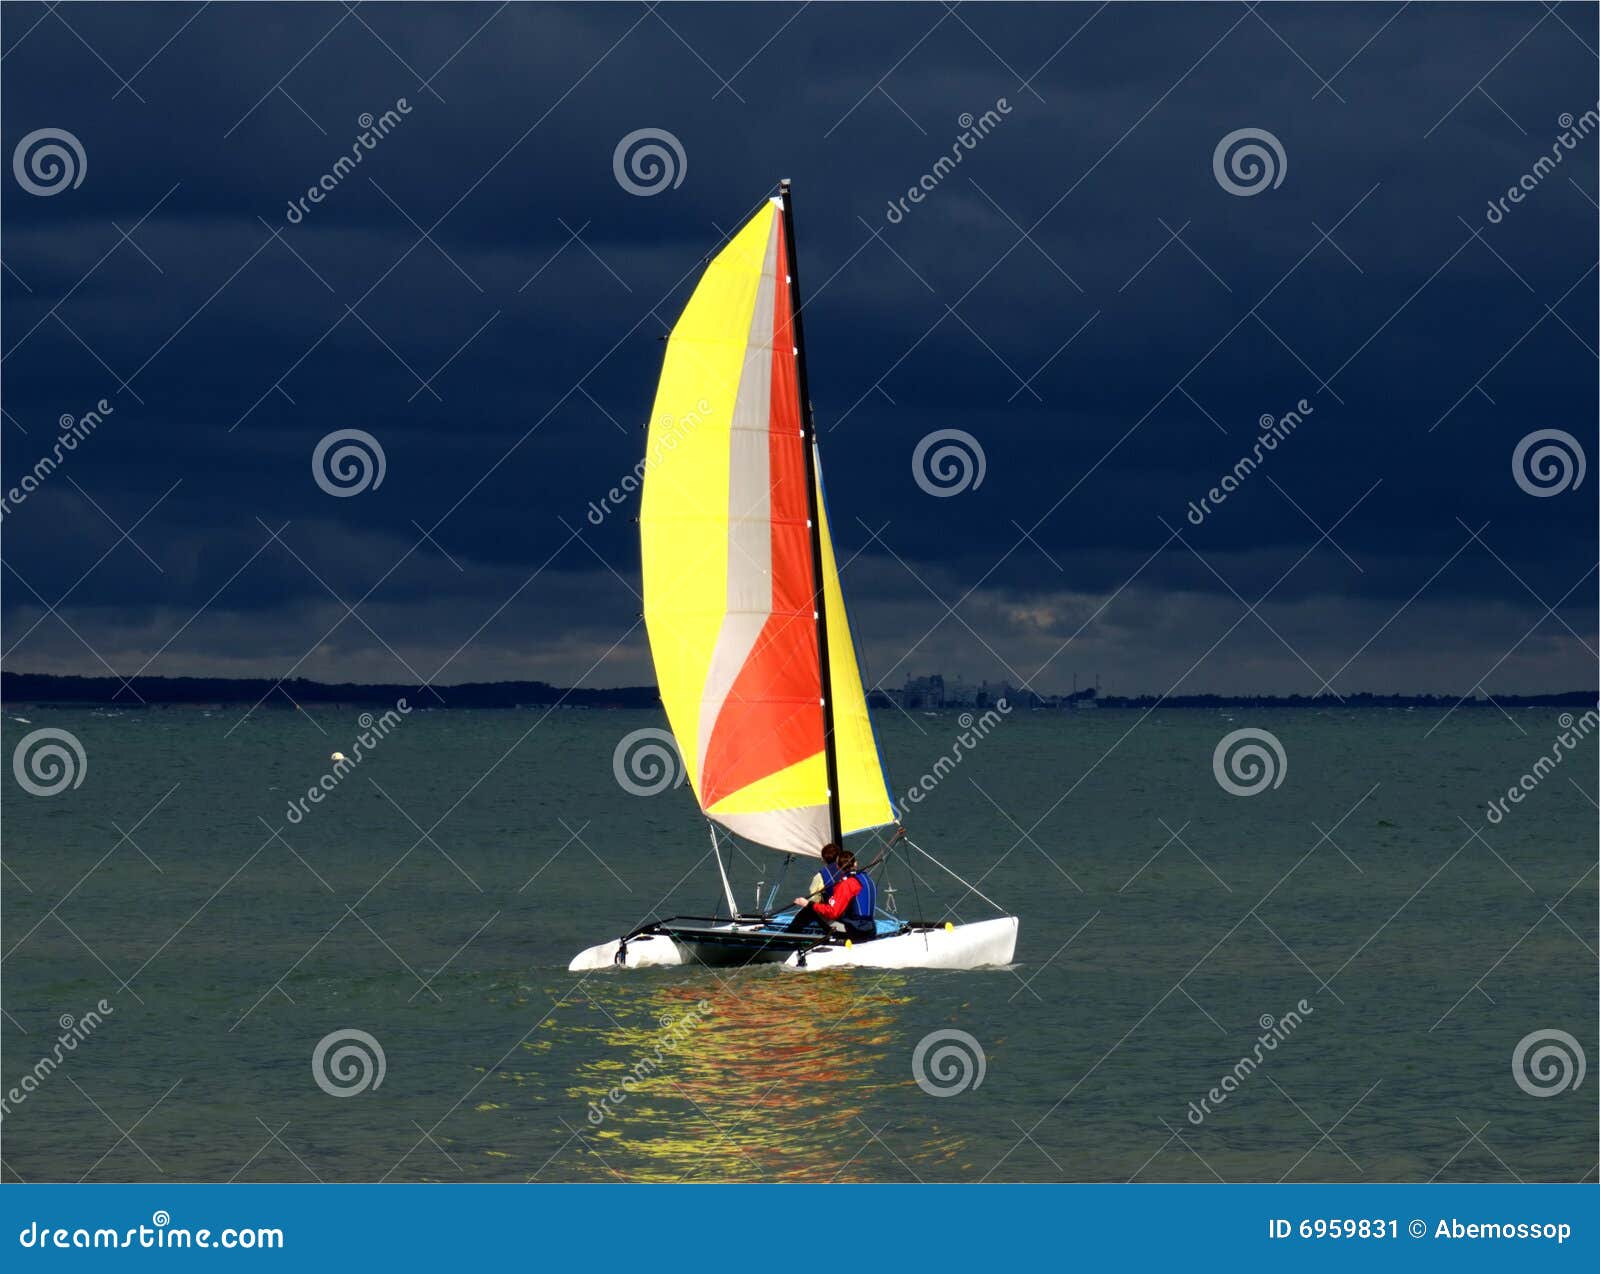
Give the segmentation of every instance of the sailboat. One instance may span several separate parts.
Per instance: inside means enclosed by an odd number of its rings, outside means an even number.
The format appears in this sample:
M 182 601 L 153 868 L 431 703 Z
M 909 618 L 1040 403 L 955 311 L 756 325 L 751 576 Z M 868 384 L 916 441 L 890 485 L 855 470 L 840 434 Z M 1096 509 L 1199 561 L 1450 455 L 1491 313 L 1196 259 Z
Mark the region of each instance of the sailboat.
M 975 922 L 900 919 L 878 906 L 871 940 L 851 941 L 828 929 L 787 930 L 797 908 L 774 908 L 782 879 L 755 911 L 738 908 L 722 857 L 718 830 L 797 859 L 812 859 L 850 834 L 894 826 L 890 848 L 905 844 L 961 880 L 905 835 L 895 812 L 854 646 L 829 527 L 809 395 L 791 185 L 786 179 L 710 261 L 670 336 L 649 427 L 640 513 L 644 615 L 660 693 L 687 778 L 710 827 L 712 848 L 728 905 L 727 916 L 676 916 L 651 921 L 580 953 L 568 966 L 574 971 L 692 964 L 966 969 L 1012 962 L 1019 921 L 1009 914 Z M 964 893 L 990 901 L 964 881 Z

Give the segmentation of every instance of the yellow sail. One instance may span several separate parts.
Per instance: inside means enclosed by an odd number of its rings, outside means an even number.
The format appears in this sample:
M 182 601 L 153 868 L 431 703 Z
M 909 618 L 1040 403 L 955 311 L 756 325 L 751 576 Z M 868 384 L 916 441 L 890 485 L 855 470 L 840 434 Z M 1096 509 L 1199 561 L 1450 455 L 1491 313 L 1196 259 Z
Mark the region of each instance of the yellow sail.
M 747 222 L 710 264 L 670 336 L 650 426 L 641 514 L 645 618 L 661 696 L 691 784 L 705 813 L 739 834 L 774 848 L 814 857 L 830 834 L 806 457 L 788 284 L 791 256 L 776 198 Z M 846 833 L 892 821 L 894 816 L 870 720 L 825 517 L 820 529 L 841 828 Z

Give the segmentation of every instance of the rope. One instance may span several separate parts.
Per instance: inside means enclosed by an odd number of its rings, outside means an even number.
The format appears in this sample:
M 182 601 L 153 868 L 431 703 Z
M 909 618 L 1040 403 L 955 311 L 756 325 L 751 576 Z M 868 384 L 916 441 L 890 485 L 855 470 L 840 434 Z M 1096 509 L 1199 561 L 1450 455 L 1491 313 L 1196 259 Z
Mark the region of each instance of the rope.
M 718 842 L 717 830 L 714 824 L 710 824 L 710 835 L 712 847 L 728 904 L 730 908 L 730 918 L 736 918 L 740 913 L 725 869 L 721 857 Z
M 896 842 L 907 837 L 904 827 L 900 825 L 894 835 L 890 837 L 877 857 L 871 863 L 860 869 L 870 873 L 878 868 L 879 864 L 883 863 L 888 857 Z
M 967 891 L 974 894 L 1004 915 L 1005 909 L 1000 904 L 989 898 L 970 883 L 940 862 L 930 853 L 917 845 L 908 835 L 903 837 L 906 844 L 920 853 L 936 866 L 956 880 L 964 885 Z
M 908 873 L 910 877 L 913 891 L 914 907 L 914 914 L 920 917 L 923 913 L 920 898 L 920 891 L 917 872 L 908 866 Z
M 771 914 L 774 910 L 774 904 L 780 889 L 786 877 L 788 869 L 794 858 L 794 854 L 786 854 L 777 877 L 768 895 L 764 909 L 764 913 Z

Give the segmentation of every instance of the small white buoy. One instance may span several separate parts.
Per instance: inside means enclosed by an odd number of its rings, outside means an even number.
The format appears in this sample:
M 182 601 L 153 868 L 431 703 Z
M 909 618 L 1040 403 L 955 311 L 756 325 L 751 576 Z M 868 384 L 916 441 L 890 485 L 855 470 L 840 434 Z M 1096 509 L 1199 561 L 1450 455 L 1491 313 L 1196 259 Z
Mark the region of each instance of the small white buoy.
M 341 752 L 336 751 L 331 754 L 330 759 L 331 762 L 336 763 L 343 762 L 347 760 L 346 756 Z

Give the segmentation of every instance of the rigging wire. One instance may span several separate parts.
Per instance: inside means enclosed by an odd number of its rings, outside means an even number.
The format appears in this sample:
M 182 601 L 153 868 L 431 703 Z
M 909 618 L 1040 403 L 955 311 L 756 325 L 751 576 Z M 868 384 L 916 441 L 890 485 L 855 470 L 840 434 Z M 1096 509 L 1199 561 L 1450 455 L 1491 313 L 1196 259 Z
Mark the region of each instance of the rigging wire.
M 985 895 L 971 883 L 947 867 L 930 853 L 920 846 L 908 836 L 904 836 L 905 843 L 920 853 L 936 866 L 966 887 L 967 891 L 976 895 L 998 911 L 1005 913 L 1005 908 Z
M 773 913 L 774 904 L 780 889 L 786 877 L 788 869 L 794 858 L 794 854 L 790 853 L 785 855 L 777 877 L 767 898 L 763 911 L 769 915 Z
M 721 857 L 716 826 L 708 820 L 712 849 L 721 879 L 724 891 L 730 910 L 730 919 L 737 918 L 739 912 L 727 874 Z

